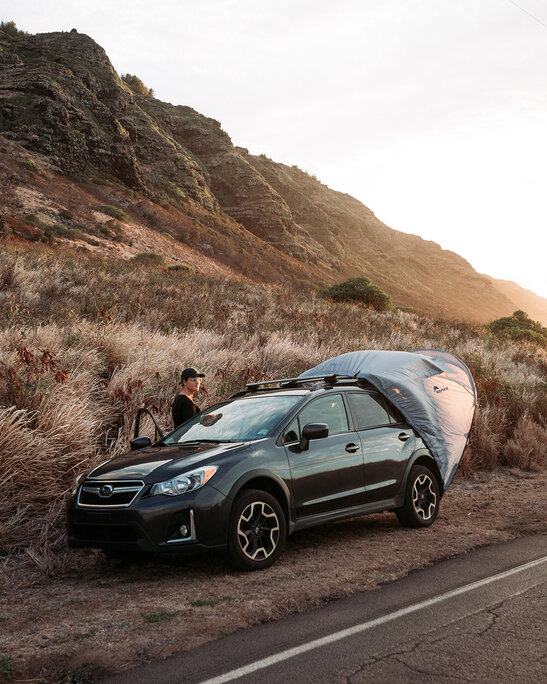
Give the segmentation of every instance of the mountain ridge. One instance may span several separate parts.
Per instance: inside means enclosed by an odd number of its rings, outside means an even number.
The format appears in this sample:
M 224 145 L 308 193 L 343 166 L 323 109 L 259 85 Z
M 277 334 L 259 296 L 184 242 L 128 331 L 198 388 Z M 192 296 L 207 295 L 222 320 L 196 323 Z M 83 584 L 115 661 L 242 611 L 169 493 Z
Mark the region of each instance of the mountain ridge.
M 118 230 L 118 241 L 133 232 L 134 225 L 165 233 L 234 272 L 256 280 L 321 287 L 355 275 L 365 275 L 387 292 L 397 306 L 416 308 L 434 316 L 484 322 L 527 306 L 531 298 L 475 271 L 464 258 L 433 243 L 385 226 L 368 207 L 349 195 L 331 189 L 297 167 L 284 165 L 235 146 L 218 121 L 204 116 L 186 105 L 174 105 L 131 91 L 114 70 L 105 51 L 90 38 L 73 30 L 0 40 L 0 138 L 20 163 L 11 169 L 12 180 L 6 184 L 1 211 L 8 218 L 25 222 L 25 209 L 16 205 L 17 187 L 37 185 L 36 170 L 28 167 L 33 163 L 45 177 L 41 182 L 55 217 L 62 211 L 73 213 L 75 223 L 100 250 L 112 218 L 94 216 L 93 200 L 120 208 L 129 220 Z M 81 205 L 58 196 L 54 181 L 61 176 L 74 183 L 74 195 L 81 196 Z M 547 300 L 534 300 L 535 318 L 547 321 Z M 43 227 L 56 220 L 40 209 L 37 217 Z

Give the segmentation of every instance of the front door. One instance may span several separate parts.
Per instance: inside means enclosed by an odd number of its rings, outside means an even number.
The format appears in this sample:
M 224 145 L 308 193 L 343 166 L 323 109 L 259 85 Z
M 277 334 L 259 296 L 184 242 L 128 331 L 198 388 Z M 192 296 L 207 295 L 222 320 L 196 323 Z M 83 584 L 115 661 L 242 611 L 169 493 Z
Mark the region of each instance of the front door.
M 329 394 L 315 399 L 305 406 L 300 413 L 285 430 L 286 450 L 291 471 L 293 492 L 295 504 L 295 514 L 297 518 L 351 507 L 362 503 L 364 498 L 363 475 L 363 460 L 360 440 L 356 432 L 350 430 L 345 406 L 341 394 Z M 329 437 L 310 441 L 308 449 L 301 451 L 297 444 L 304 426 L 309 423 L 326 423 L 329 427 Z

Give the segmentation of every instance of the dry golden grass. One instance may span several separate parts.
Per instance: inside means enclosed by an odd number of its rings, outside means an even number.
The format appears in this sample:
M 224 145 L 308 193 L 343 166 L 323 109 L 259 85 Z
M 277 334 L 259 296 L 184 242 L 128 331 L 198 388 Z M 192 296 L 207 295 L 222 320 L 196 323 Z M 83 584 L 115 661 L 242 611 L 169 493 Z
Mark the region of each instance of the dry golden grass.
M 331 356 L 355 349 L 398 349 L 441 348 L 456 354 L 468 363 L 476 379 L 480 399 L 471 445 L 461 466 L 464 473 L 501 464 L 529 469 L 543 468 L 545 460 L 545 397 L 547 358 L 545 351 L 527 344 L 502 343 L 488 336 L 481 326 L 436 320 L 405 312 L 377 313 L 352 304 L 332 304 L 309 293 L 200 276 L 98 259 L 72 252 L 56 253 L 40 245 L 14 248 L 6 244 L 0 256 L 0 521 L 0 555 L 25 556 L 47 570 L 62 564 L 64 544 L 64 505 L 77 473 L 89 469 L 93 464 L 126 450 L 136 408 L 150 406 L 164 428 L 170 427 L 170 403 L 178 390 L 179 370 L 190 365 L 202 368 L 207 375 L 200 406 L 206 406 L 241 388 L 249 380 L 293 376 Z
M 540 424 L 531 419 L 528 413 L 524 413 L 519 420 L 511 438 L 505 444 L 502 451 L 503 457 L 503 461 L 508 465 L 526 470 L 537 471 L 544 469 L 547 464 L 547 425 L 544 421 Z

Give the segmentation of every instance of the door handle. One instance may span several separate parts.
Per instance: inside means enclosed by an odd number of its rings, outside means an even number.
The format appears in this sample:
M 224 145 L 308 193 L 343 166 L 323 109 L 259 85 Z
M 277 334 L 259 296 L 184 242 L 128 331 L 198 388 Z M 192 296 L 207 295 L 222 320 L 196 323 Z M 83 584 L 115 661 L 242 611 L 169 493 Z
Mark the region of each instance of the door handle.
M 345 448 L 346 452 L 351 453 L 353 453 L 359 450 L 359 446 L 357 444 L 353 443 L 348 443 Z
M 410 438 L 410 436 L 408 433 L 402 432 L 398 435 L 398 439 L 404 442 Z

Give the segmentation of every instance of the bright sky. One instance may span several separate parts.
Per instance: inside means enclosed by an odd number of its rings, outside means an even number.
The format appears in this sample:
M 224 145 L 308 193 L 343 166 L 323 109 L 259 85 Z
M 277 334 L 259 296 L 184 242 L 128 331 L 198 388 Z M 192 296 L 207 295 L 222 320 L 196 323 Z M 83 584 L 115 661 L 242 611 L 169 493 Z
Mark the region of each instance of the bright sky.
M 220 121 L 234 143 L 283 163 L 297 164 L 333 188 L 356 196 L 390 227 L 430 239 L 466 258 L 479 272 L 514 281 L 547 298 L 547 75 L 547 0 L 257 0 L 19 0 L 15 3 L 0 0 L 0 19 L 15 21 L 19 28 L 35 33 L 75 28 L 103 46 L 118 72 L 137 74 L 162 100 L 189 106 Z

